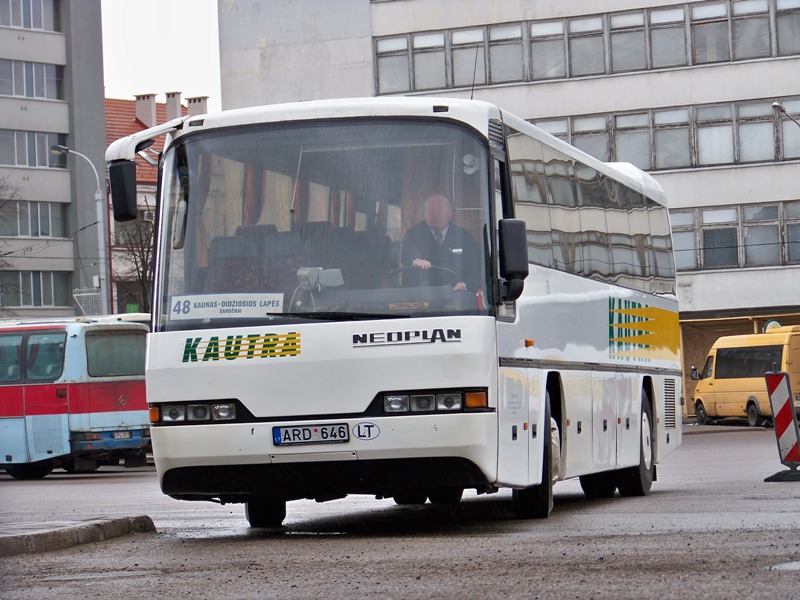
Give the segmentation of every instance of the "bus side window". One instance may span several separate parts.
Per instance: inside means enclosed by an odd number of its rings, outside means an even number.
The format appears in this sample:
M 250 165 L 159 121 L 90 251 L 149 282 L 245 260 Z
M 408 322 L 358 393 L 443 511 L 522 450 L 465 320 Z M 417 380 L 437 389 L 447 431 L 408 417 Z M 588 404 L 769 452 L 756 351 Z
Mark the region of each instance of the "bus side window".
M 20 364 L 22 339 L 21 335 L 0 336 L 0 382 L 16 382 L 20 380 L 21 375 Z
M 33 334 L 28 339 L 28 351 L 26 365 L 26 378 L 31 381 L 51 381 L 57 379 L 63 372 L 64 348 L 66 333 Z

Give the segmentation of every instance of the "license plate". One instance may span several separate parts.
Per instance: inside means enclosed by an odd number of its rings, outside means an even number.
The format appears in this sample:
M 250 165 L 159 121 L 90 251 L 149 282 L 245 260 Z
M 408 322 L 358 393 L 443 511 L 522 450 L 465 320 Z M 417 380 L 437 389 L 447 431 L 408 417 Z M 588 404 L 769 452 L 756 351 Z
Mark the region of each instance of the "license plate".
M 349 441 L 349 428 L 347 424 L 341 423 L 334 424 L 308 425 L 279 426 L 273 427 L 273 445 L 278 446 L 303 445 L 337 443 L 344 443 Z
M 131 437 L 131 432 L 129 431 L 121 431 L 119 432 L 112 432 L 112 439 L 130 439 Z

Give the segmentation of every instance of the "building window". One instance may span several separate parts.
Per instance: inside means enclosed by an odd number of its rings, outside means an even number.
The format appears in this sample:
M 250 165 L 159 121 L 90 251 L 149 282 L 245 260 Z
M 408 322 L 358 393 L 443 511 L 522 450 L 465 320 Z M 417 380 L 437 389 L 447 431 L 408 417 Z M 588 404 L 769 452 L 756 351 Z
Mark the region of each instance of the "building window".
M 485 50 L 485 36 L 483 28 L 454 31 L 451 37 L 452 57 L 453 85 L 457 87 L 468 87 L 474 85 L 484 85 L 486 81 Z
M 9 237 L 65 237 L 65 205 L 59 203 L 0 200 L 0 236 Z
M 532 23 L 530 28 L 531 42 L 531 50 L 532 76 L 534 80 L 540 80 L 566 77 L 567 73 L 566 66 L 566 41 L 563 21 L 545 21 Z
M 779 56 L 791 55 L 800 53 L 800 0 L 777 0 L 777 15 L 776 19 L 777 33 L 777 48 Z
M 402 92 L 409 91 L 410 63 L 408 52 L 408 37 L 378 39 L 376 46 L 378 56 L 377 60 L 378 82 L 378 92 L 382 94 Z
M 66 135 L 53 133 L 17 131 L 5 130 L 0 129 L 0 165 L 19 166 L 66 168 L 66 154 L 54 155 L 48 151 L 53 144 L 66 145 Z
M 693 60 L 695 64 L 729 61 L 730 55 L 728 29 L 728 10 L 727 3 L 716 3 L 695 5 L 691 6 Z
M 791 118 L 782 112 L 779 113 L 781 124 L 782 158 L 785 160 L 800 158 L 800 129 L 795 121 L 800 121 L 800 99 L 781 101 L 783 109 Z
M 800 263 L 800 201 L 784 203 L 784 212 L 785 226 L 787 245 L 787 263 L 796 264 Z
M 420 90 L 442 88 L 446 88 L 446 76 L 444 34 L 440 32 L 413 35 L 413 59 L 414 89 Z
M 575 77 L 605 73 L 605 58 L 603 28 L 603 17 L 592 17 L 593 18 L 570 19 L 569 24 L 569 33 L 570 75 Z
M 688 109 L 673 109 L 661 111 L 655 111 L 653 118 L 655 147 L 655 169 L 663 169 L 686 167 L 691 166 L 689 115 Z
M 50 31 L 60 31 L 59 14 L 59 0 L 0 0 L 0 26 L 15 27 L 30 29 L 40 29 Z
M 66 272 L 38 271 L 6 271 L 0 273 L 0 304 L 7 307 L 71 306 L 70 292 L 70 273 Z
M 733 163 L 734 154 L 732 114 L 731 105 L 707 106 L 696 108 L 698 165 L 702 166 Z
M 742 206 L 744 229 L 744 233 L 745 267 L 776 265 L 780 265 L 780 237 L 777 205 Z
M 611 72 L 618 72 L 644 70 L 647 68 L 646 57 L 647 57 L 645 41 L 644 14 L 640 12 L 615 14 L 610 16 L 611 58 Z
M 489 63 L 491 83 L 499 83 L 522 80 L 524 75 L 522 45 L 522 25 L 516 24 L 489 28 Z
M 652 10 L 649 15 L 650 23 L 650 39 L 652 67 L 659 68 L 683 66 L 687 64 L 685 16 L 683 7 L 663 10 Z
M 616 160 L 631 163 L 643 170 L 648 170 L 652 169 L 651 150 L 650 118 L 648 113 L 626 114 L 616 115 L 614 121 L 616 133 L 615 142 Z
M 768 57 L 771 55 L 770 44 L 770 34 L 768 8 L 768 0 L 740 0 L 732 2 L 733 21 L 732 25 L 733 41 L 733 60 Z
M 697 262 L 695 248 L 695 227 L 694 210 L 690 211 L 670 211 L 671 224 L 673 229 L 673 244 L 675 256 L 675 264 L 677 270 L 695 270 L 697 267 Z
M 573 145 L 587 153 L 603 161 L 608 161 L 609 137 L 607 130 L 607 119 L 603 116 L 594 116 L 590 117 L 574 118 L 572 129 L 573 133 L 572 140 Z

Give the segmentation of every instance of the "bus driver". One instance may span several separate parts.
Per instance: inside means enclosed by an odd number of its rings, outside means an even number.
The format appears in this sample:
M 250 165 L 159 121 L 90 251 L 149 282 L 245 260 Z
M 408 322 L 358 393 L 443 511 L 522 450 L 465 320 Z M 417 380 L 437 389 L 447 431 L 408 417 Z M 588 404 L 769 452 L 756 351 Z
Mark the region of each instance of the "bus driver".
M 441 194 L 435 193 L 426 198 L 424 208 L 424 221 L 410 228 L 403 237 L 402 262 L 405 267 L 415 267 L 404 274 L 404 283 L 411 286 L 428 285 L 453 285 L 453 291 L 476 291 L 479 279 L 479 270 L 478 249 L 473 237 L 468 231 L 451 222 L 454 214 L 454 207 L 450 199 Z

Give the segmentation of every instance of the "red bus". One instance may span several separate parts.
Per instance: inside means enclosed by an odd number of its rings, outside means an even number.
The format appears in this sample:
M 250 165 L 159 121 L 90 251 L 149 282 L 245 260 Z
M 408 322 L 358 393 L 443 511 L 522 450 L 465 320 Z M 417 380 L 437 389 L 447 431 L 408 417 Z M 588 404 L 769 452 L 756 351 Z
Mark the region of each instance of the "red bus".
M 104 465 L 118 465 L 122 459 L 126 467 L 145 466 L 151 445 L 144 373 L 147 326 L 138 323 L 82 318 L 60 321 L 0 324 L 0 467 L 16 479 L 36 479 L 45 477 L 55 468 L 62 468 L 70 472 L 91 472 Z

